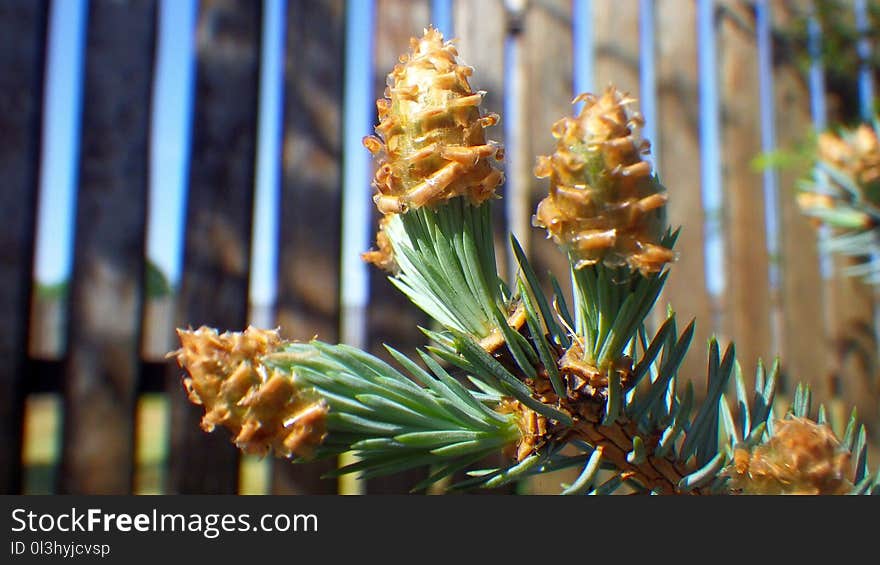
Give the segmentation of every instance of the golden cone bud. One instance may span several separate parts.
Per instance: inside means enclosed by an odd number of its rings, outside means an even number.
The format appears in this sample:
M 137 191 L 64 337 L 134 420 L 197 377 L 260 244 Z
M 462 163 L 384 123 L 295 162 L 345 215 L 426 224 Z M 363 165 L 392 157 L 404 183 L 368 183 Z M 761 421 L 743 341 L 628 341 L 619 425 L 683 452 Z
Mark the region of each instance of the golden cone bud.
M 859 185 L 866 185 L 880 179 L 880 140 L 875 129 L 866 124 L 862 124 L 853 130 L 845 131 L 840 135 L 826 131 L 818 136 L 818 155 L 819 159 L 835 167 L 850 177 Z M 877 200 L 877 195 L 867 195 L 874 205 L 880 204 Z
M 731 487 L 734 491 L 749 494 L 845 494 L 853 487 L 848 478 L 850 471 L 850 454 L 841 448 L 840 443 L 828 427 L 803 418 L 791 418 L 776 421 L 773 436 L 765 443 L 757 446 L 752 450 L 742 447 L 735 448 L 733 464 L 725 471 L 731 478 Z
M 273 450 L 277 456 L 309 458 L 326 436 L 325 417 L 329 409 L 323 400 L 298 389 L 293 376 L 267 368 L 261 361 L 262 357 L 279 349 L 283 342 L 277 331 L 249 327 L 243 332 L 227 332 L 220 334 L 214 329 L 203 326 L 197 330 L 177 330 L 182 348 L 171 353 L 190 376 L 183 381 L 190 400 L 195 404 L 204 406 L 205 410 L 200 426 L 209 433 L 219 424 L 232 432 L 235 445 L 245 452 L 264 455 Z
M 665 230 L 663 211 L 666 202 L 666 192 L 652 175 L 651 164 L 642 158 L 649 150 L 649 143 L 637 136 L 636 129 L 644 124 L 640 114 L 628 112 L 628 107 L 634 100 L 610 86 L 600 97 L 584 93 L 573 100 L 586 103 L 577 117 L 564 118 L 555 123 L 551 132 L 558 141 L 555 154 L 539 157 L 535 173 L 540 178 L 550 178 L 549 194 L 538 206 L 534 220 L 536 226 L 546 228 L 549 236 L 570 252 L 577 268 L 602 262 L 610 266 L 626 265 L 646 275 L 660 271 L 665 264 L 674 260 L 674 253 L 659 243 Z
M 449 42 L 444 42 L 442 34 L 434 28 L 428 28 L 422 38 L 411 38 L 411 53 L 403 55 L 389 76 L 385 97 L 377 101 L 380 123 L 376 128 L 377 137 L 369 136 L 364 139 L 364 146 L 379 159 L 373 185 L 377 191 L 374 200 L 382 214 L 402 213 L 411 208 L 437 205 L 457 196 L 466 196 L 473 203 L 479 203 L 491 198 L 504 175 L 490 164 L 503 156 L 499 145 L 486 141 L 483 129 L 498 122 L 497 114 L 482 115 L 479 107 L 484 94 L 472 90 L 468 81 L 473 69 L 457 62 L 457 49 Z

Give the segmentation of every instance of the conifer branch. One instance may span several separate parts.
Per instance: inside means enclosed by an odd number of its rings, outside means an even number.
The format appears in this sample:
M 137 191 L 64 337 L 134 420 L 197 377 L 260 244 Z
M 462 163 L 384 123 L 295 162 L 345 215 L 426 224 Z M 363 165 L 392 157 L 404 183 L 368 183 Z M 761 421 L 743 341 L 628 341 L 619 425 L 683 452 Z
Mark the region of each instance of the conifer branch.
M 432 471 L 414 490 L 455 475 L 451 489 L 492 488 L 563 468 L 581 468 L 575 481 L 560 488 L 563 494 L 608 494 L 624 491 L 655 494 L 770 493 L 878 493 L 880 477 L 868 471 L 866 432 L 853 418 L 839 441 L 824 422 L 824 408 L 810 421 L 810 389 L 799 387 L 790 413 L 779 417 L 774 407 L 779 365 L 768 371 L 759 361 L 753 390 L 748 390 L 732 344 L 723 351 L 715 339 L 709 340 L 706 397 L 696 400 L 692 383 L 678 375 L 694 335 L 694 320 L 680 332 L 672 310 L 651 339 L 645 323 L 674 263 L 677 232 L 665 225 L 666 190 L 643 157 L 650 148 L 637 134 L 643 119 L 629 108 L 635 101 L 612 87 L 598 96 L 582 94 L 583 112 L 555 123 L 556 152 L 538 160 L 537 177 L 549 179 L 548 195 L 537 208 L 535 219 L 568 257 L 575 298 L 570 305 L 551 274 L 555 295 L 548 297 L 519 243 L 510 239 L 519 267 L 514 288 L 508 289 L 497 274 L 489 206 L 503 175 L 494 166 L 501 158 L 501 147 L 485 140 L 484 130 L 499 118 L 480 112 L 481 93 L 472 92 L 467 80 L 473 70 L 458 63 L 456 49 L 430 28 L 389 76 L 389 88 L 377 105 L 381 123 L 364 144 L 379 160 L 375 201 L 383 216 L 375 249 L 363 258 L 389 271 L 391 282 L 442 326 L 439 330 L 421 329 L 432 342 L 415 360 L 388 346 L 396 366 L 351 346 L 319 342 L 291 343 L 269 329 L 220 334 L 215 330 L 180 331 L 182 347 L 173 354 L 189 376 L 184 380 L 191 400 L 206 407 L 202 428 L 227 427 L 239 449 L 305 462 L 354 450 L 359 460 L 331 474 L 356 473 L 364 479 L 426 465 Z M 507 462 L 496 467 L 475 469 L 477 462 L 502 452 Z
M 853 263 L 843 269 L 844 274 L 860 277 L 872 284 L 880 284 L 880 172 L 880 124 L 864 123 L 853 129 L 842 128 L 839 132 L 827 131 L 820 134 L 817 141 L 813 176 L 799 182 L 797 200 L 803 213 L 811 218 L 815 226 L 826 228 L 819 231 L 821 248 L 828 252 L 855 259 Z

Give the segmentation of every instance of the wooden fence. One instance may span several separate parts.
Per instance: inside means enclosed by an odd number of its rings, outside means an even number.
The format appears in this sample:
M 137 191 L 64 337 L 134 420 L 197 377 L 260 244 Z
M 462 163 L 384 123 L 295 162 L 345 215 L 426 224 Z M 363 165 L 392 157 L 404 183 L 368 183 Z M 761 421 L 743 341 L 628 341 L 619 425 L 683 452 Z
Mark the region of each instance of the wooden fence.
M 0 7 L 0 322 L 0 492 L 337 493 L 337 482 L 318 478 L 327 467 L 242 459 L 223 433 L 205 434 L 198 427 L 199 412 L 182 394 L 178 367 L 161 356 L 174 347 L 173 327 L 206 325 L 241 330 L 254 316 L 248 304 L 256 156 L 263 5 L 255 0 L 200 0 L 195 30 L 196 65 L 182 279 L 175 294 L 159 298 L 146 291 L 145 247 L 149 190 L 149 141 L 160 4 L 155 0 L 92 0 L 88 5 L 72 276 L 67 293 L 52 297 L 36 291 L 33 274 L 40 163 L 49 2 L 44 0 L 4 0 Z M 496 215 L 503 266 L 507 264 L 503 233 L 512 228 L 524 238 L 538 269 L 564 273 L 563 259 L 541 234 L 528 228 L 529 215 L 546 187 L 529 173 L 535 156 L 551 152 L 550 124 L 570 111 L 579 70 L 593 69 L 586 80 L 599 88 L 611 82 L 640 99 L 650 121 L 656 166 L 670 193 L 669 222 L 684 226 L 678 246 L 680 253 L 663 298 L 684 318 L 698 320 L 694 351 L 682 373 L 702 383 L 707 337 L 733 338 L 746 375 L 760 358 L 782 357 L 787 395 L 796 381 L 809 382 L 839 420 L 846 406 L 856 405 L 876 441 L 878 431 L 878 373 L 873 290 L 856 281 L 823 275 L 814 231 L 795 206 L 791 187 L 803 170 L 755 171 L 749 162 L 764 149 L 792 147 L 806 138 L 815 119 L 839 120 L 851 101 L 830 88 L 812 89 L 783 31 L 795 21 L 791 3 L 687 0 L 537 0 L 522 2 L 453 0 L 452 25 L 462 58 L 476 68 L 472 85 L 488 91 L 485 107 L 502 114 L 510 107 L 512 121 L 492 135 L 509 147 L 506 193 Z M 287 0 L 282 146 L 276 162 L 281 172 L 277 299 L 267 320 L 290 338 L 344 339 L 339 330 L 358 315 L 366 329 L 362 345 L 379 354 L 384 341 L 409 349 L 422 344 L 415 325 L 424 319 L 376 272 L 370 273 L 370 301 L 360 310 L 340 301 L 342 209 L 353 204 L 343 197 L 344 139 L 355 134 L 344 127 L 346 18 L 354 0 Z M 384 89 L 384 75 L 432 17 L 429 0 L 374 0 L 374 98 Z M 413 476 L 368 481 L 367 493 L 406 492 Z M 707 285 L 706 268 L 719 263 L 724 267 L 723 292 Z M 704 188 L 714 182 L 721 208 L 712 208 Z M 707 233 L 721 243 L 721 256 L 706 250 Z M 828 102 L 828 116 L 816 116 L 816 96 Z M 361 197 L 368 201 L 369 179 L 363 178 Z

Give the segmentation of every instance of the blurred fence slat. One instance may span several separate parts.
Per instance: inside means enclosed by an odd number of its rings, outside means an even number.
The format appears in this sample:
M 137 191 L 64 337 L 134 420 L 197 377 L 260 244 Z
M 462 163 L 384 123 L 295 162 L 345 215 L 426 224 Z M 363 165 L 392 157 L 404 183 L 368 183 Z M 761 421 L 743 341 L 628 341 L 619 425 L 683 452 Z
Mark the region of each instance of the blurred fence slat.
M 639 1 L 619 2 L 615 0 L 593 0 L 593 35 L 595 60 L 594 65 L 594 91 L 600 94 L 609 83 L 639 100 L 640 97 L 639 14 Z
M 0 493 L 11 494 L 19 492 L 22 485 L 21 457 L 23 409 L 32 271 L 35 231 L 35 217 L 40 157 L 41 112 L 47 21 L 47 1 L 14 0 L 0 3 L 0 80 L 0 129 L 3 133 L 0 147 L 0 209 L 6 211 L 0 226 L 0 321 L 4 329 L 0 338 L 0 399 Z
M 247 0 L 203 0 L 199 5 L 196 34 L 197 63 L 192 134 L 192 161 L 190 167 L 183 274 L 177 321 L 181 327 L 206 325 L 225 330 L 243 330 L 247 320 L 249 255 L 253 205 L 260 41 L 261 37 L 261 3 Z M 181 390 L 179 371 L 175 366 L 169 386 L 173 404 L 170 491 L 182 493 L 235 493 L 237 488 L 239 454 L 224 431 L 206 435 L 199 427 L 201 408 L 190 404 Z
M 339 338 L 339 306 L 341 203 L 341 154 L 342 78 L 344 26 L 344 0 L 316 3 L 304 0 L 291 0 L 287 6 L 284 125 L 282 162 L 283 170 L 279 251 L 278 323 L 285 338 L 305 341 L 315 337 L 334 344 Z M 334 465 L 332 460 L 308 465 L 293 465 L 284 459 L 275 463 L 273 486 L 274 493 L 331 493 L 336 491 L 336 481 L 319 478 Z
M 841 271 L 854 262 L 837 256 L 834 260 L 833 274 L 830 284 L 831 292 L 829 298 L 831 302 L 829 321 L 832 340 L 825 352 L 831 366 L 830 381 L 820 389 L 825 400 L 833 395 L 846 399 L 846 404 L 857 408 L 860 419 L 865 422 L 872 434 L 879 430 L 878 413 L 880 406 L 878 375 L 877 337 L 874 322 L 874 288 L 861 280 L 843 275 Z
M 726 2 L 721 5 L 714 23 L 716 29 L 721 122 L 721 156 L 724 211 L 722 219 L 725 237 L 726 289 L 721 306 L 723 313 L 722 326 L 726 339 L 735 340 L 737 357 L 747 379 L 752 379 L 759 358 L 771 363 L 776 354 L 771 323 L 773 308 L 771 301 L 763 177 L 752 166 L 752 160 L 761 153 L 760 100 L 758 69 L 757 36 L 753 20 L 740 3 Z
M 60 491 L 72 493 L 127 493 L 131 488 L 134 402 L 140 370 L 139 353 L 144 274 L 144 243 L 151 85 L 156 22 L 156 1 L 138 0 L 121 3 L 108 0 L 91 1 L 88 20 L 74 262 L 70 304 L 68 354 L 64 384 L 65 400 L 64 435 Z
M 528 94 L 529 82 L 529 61 L 527 55 L 525 27 L 529 5 L 528 0 L 504 0 L 506 26 L 505 47 L 503 59 L 503 70 L 505 77 L 506 102 L 503 107 L 503 121 L 505 150 L 505 176 L 503 188 L 503 210 L 507 229 L 519 242 L 526 254 L 530 251 L 532 235 L 530 221 L 532 204 L 533 158 L 529 153 L 529 110 L 530 98 Z
M 779 170 L 780 233 L 780 251 L 782 326 L 781 362 L 786 388 L 796 382 L 810 383 L 816 390 L 821 390 L 827 364 L 828 350 L 825 337 L 822 286 L 815 230 L 796 205 L 794 188 L 797 180 L 806 176 L 808 171 L 804 164 L 794 167 L 784 167 Z M 796 65 L 795 54 L 788 51 L 785 44 L 773 43 L 775 63 L 773 77 L 777 148 L 792 151 L 806 139 L 811 127 L 809 90 Z M 790 14 L 780 6 L 774 4 L 770 6 L 773 27 L 790 25 Z
M 400 292 L 386 279 L 388 274 L 370 265 L 370 300 L 367 310 L 367 341 L 371 352 L 387 359 L 388 355 L 383 346 L 385 342 L 404 352 L 413 353 L 415 348 L 426 342 L 417 325 L 426 326 L 426 317 Z M 430 6 L 427 0 L 377 0 L 375 10 L 376 33 L 374 47 L 374 98 L 382 97 L 386 86 L 386 76 L 397 63 L 400 55 L 410 50 L 410 37 L 419 37 L 430 22 Z M 410 471 L 402 474 L 367 481 L 366 492 L 370 494 L 395 493 L 406 493 L 419 479 L 415 476 L 422 471 Z M 373 207 L 373 231 L 377 227 L 379 218 L 378 212 Z M 371 245 L 376 242 L 371 237 Z
M 655 11 L 657 98 L 658 115 L 656 119 L 657 137 L 655 148 L 660 179 L 669 191 L 668 218 L 671 227 L 683 226 L 676 247 L 679 257 L 673 268 L 654 314 L 665 316 L 665 305 L 671 304 L 682 327 L 694 317 L 697 321 L 691 349 L 679 372 L 684 378 L 693 380 L 698 391 L 705 389 L 706 343 L 713 330 L 711 300 L 706 286 L 704 236 L 705 217 L 700 189 L 700 159 L 697 39 L 696 3 L 691 0 L 671 0 Z

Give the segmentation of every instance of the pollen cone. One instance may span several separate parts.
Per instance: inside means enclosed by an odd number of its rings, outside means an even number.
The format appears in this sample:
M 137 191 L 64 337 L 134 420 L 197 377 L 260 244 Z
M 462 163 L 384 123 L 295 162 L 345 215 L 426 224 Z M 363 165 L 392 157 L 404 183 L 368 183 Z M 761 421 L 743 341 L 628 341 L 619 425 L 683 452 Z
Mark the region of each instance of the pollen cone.
M 637 128 L 644 124 L 641 115 L 627 111 L 633 100 L 610 86 L 601 96 L 582 94 L 573 101 L 586 103 L 578 116 L 561 119 L 553 125 L 552 133 L 557 142 L 556 150 L 552 155 L 540 157 L 535 172 L 537 177 L 550 179 L 549 195 L 539 203 L 534 220 L 536 226 L 546 228 L 549 236 L 569 252 L 577 268 L 602 262 L 610 266 L 626 265 L 646 275 L 660 271 L 665 264 L 674 260 L 674 253 L 659 243 L 666 227 L 663 213 L 667 198 L 665 190 L 653 176 L 651 166 L 643 157 L 649 150 L 649 143 L 637 136 Z
M 326 435 L 325 417 L 328 409 L 324 401 L 298 389 L 291 375 L 269 369 L 259 361 L 264 355 L 278 349 L 282 343 L 277 331 L 248 328 L 243 332 L 227 332 L 220 334 L 215 330 L 204 326 L 196 330 L 178 330 L 182 348 L 171 354 L 190 375 L 183 381 L 190 400 L 195 404 L 204 406 L 205 410 L 200 426 L 209 433 L 217 425 L 221 425 L 233 433 L 235 445 L 245 452 L 264 455 L 272 450 L 277 456 L 309 458 Z
M 818 139 L 818 153 L 819 159 L 837 168 L 852 178 L 857 185 L 866 186 L 880 181 L 880 140 L 875 130 L 867 124 L 862 124 L 853 130 L 845 130 L 839 135 L 829 132 L 821 133 Z M 880 194 L 866 194 L 874 205 L 880 204 Z
M 816 227 L 826 224 L 834 228 L 845 230 L 862 230 L 874 228 L 878 222 L 876 218 L 880 215 L 880 140 L 874 128 L 865 123 L 852 130 L 843 129 L 838 133 L 824 132 L 818 136 L 817 155 L 819 162 L 837 171 L 840 176 L 832 178 L 831 191 L 825 186 L 810 186 L 797 193 L 797 201 L 802 211 L 809 216 Z M 848 182 L 845 187 L 841 182 Z
M 737 448 L 734 455 L 734 463 L 726 472 L 731 478 L 731 486 L 735 492 L 751 494 L 846 494 L 852 486 L 847 477 L 850 472 L 850 454 L 841 448 L 840 444 L 829 428 L 802 418 L 791 418 L 776 421 L 774 433 L 767 443 L 756 446 L 753 450 Z
M 490 198 L 502 180 L 502 173 L 491 165 L 502 158 L 501 147 L 486 140 L 483 129 L 497 123 L 499 118 L 496 114 L 481 115 L 479 106 L 485 93 L 472 91 L 468 79 L 474 69 L 457 62 L 457 49 L 435 29 L 429 27 L 421 38 L 411 38 L 411 52 L 402 56 L 388 77 L 385 96 L 377 101 L 380 123 L 376 128 L 377 136 L 367 136 L 363 143 L 379 160 L 373 184 L 377 191 L 373 199 L 381 213 L 387 214 L 402 213 L 411 208 L 437 205 L 457 196 L 465 196 L 473 203 L 480 203 Z

